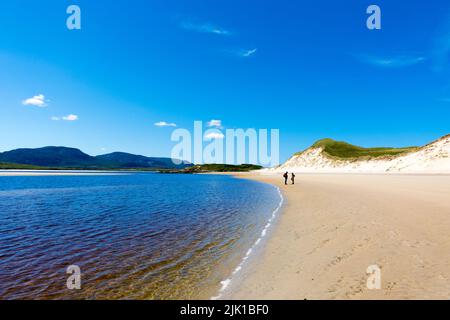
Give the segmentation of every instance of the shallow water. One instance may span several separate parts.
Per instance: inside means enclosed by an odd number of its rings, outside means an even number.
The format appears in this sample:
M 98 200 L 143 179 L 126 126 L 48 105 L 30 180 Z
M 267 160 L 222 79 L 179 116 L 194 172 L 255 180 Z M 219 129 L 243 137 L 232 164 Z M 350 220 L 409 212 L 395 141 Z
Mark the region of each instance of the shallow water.
M 66 176 L 0 177 L 0 299 L 200 299 L 213 297 L 221 287 L 220 282 L 228 277 L 245 256 L 248 250 L 261 233 L 279 202 L 279 195 L 274 187 L 256 182 L 219 175 L 169 175 L 142 174 L 100 176 Z M 77 265 L 81 268 L 82 290 L 68 290 L 66 268 L 71 265 Z

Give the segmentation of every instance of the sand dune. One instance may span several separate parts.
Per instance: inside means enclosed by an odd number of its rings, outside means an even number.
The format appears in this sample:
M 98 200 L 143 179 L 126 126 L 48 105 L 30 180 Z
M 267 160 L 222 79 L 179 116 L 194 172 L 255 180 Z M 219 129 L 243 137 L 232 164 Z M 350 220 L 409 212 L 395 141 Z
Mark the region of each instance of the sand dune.
M 415 151 L 401 156 L 376 158 L 368 160 L 340 159 L 333 158 L 328 156 L 324 153 L 322 148 L 312 147 L 299 154 L 295 155 L 282 165 L 276 168 L 265 170 L 270 173 L 288 171 L 292 172 L 315 173 L 319 172 L 326 173 L 450 173 L 450 135 L 448 135 Z

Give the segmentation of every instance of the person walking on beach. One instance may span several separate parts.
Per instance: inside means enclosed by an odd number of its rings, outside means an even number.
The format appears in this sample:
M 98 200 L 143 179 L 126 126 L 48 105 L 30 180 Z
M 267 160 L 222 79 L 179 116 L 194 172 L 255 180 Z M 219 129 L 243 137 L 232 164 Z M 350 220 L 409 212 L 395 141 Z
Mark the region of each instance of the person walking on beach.
M 285 185 L 289 184 L 288 183 L 288 172 L 285 172 L 285 174 L 283 176 L 285 180 Z
M 295 183 L 295 177 L 296 177 L 294 173 L 293 172 L 291 177 L 292 185 L 296 184 Z

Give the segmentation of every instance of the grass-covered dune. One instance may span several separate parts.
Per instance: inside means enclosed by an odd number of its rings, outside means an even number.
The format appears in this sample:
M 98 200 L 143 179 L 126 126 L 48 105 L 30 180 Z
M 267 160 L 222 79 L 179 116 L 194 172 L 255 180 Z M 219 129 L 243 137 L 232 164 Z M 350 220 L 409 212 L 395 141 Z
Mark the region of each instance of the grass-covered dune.
M 332 140 L 328 138 L 320 140 L 313 144 L 311 148 L 322 148 L 324 154 L 328 156 L 333 158 L 348 159 L 366 159 L 397 156 L 401 155 L 418 150 L 418 147 L 410 147 L 398 148 L 384 147 L 366 148 L 358 146 L 353 145 L 346 142 Z M 302 154 L 301 152 L 296 155 Z
M 247 172 L 255 170 L 259 170 L 262 169 L 262 166 L 249 164 L 234 165 L 224 164 L 205 164 L 201 165 L 196 165 L 180 170 L 160 170 L 160 172 L 165 173 L 199 173 L 220 172 Z
M 261 166 L 249 164 L 234 165 L 224 164 L 204 164 L 202 165 L 197 165 L 184 169 L 187 172 L 242 172 L 246 172 L 254 170 L 258 170 L 262 168 Z

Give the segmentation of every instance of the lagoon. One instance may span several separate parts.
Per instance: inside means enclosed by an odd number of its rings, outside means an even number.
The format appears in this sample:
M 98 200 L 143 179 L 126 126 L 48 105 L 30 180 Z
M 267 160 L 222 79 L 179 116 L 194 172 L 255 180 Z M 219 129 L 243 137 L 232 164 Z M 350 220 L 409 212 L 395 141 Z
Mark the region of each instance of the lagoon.
M 223 280 L 227 279 L 257 239 L 279 202 L 279 194 L 273 186 L 223 175 L 169 175 L 150 173 L 136 173 L 120 175 L 67 176 L 0 176 L 0 299 L 207 299 L 217 294 Z M 81 290 L 69 290 L 66 286 L 68 275 L 65 270 L 72 265 L 80 266 L 81 273 Z

